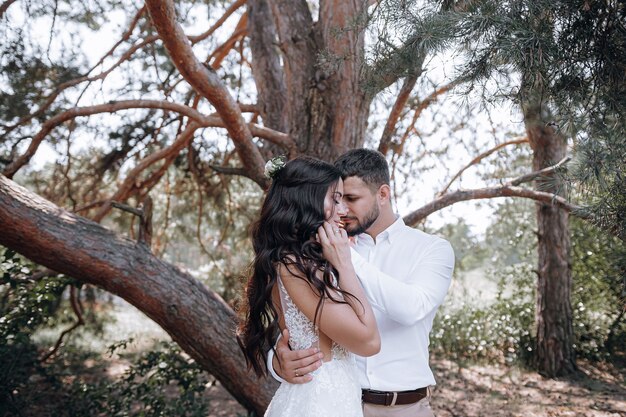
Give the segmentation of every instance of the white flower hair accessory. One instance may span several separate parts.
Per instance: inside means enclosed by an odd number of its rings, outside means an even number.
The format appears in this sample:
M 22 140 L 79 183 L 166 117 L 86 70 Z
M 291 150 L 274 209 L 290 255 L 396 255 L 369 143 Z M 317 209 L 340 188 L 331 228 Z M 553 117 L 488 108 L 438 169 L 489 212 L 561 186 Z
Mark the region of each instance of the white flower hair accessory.
M 265 165 L 264 174 L 267 178 L 273 179 L 277 174 L 286 164 L 286 159 L 284 155 L 282 155 L 269 159 Z

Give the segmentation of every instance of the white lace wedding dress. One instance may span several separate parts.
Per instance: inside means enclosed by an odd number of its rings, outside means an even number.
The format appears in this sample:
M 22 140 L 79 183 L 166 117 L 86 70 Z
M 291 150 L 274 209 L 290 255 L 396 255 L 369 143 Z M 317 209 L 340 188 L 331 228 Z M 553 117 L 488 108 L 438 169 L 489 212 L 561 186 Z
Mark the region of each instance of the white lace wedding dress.
M 331 360 L 324 363 L 319 369 L 312 373 L 313 378 L 311 382 L 300 384 L 282 383 L 276 392 L 265 414 L 266 417 L 362 417 L 361 390 L 356 371 L 356 366 L 352 354 L 342 347 L 333 342 Z M 278 279 L 281 301 L 286 326 L 289 330 L 290 344 L 294 350 L 305 349 L 319 344 L 319 338 L 313 323 L 298 309 L 289 296 L 281 280 Z

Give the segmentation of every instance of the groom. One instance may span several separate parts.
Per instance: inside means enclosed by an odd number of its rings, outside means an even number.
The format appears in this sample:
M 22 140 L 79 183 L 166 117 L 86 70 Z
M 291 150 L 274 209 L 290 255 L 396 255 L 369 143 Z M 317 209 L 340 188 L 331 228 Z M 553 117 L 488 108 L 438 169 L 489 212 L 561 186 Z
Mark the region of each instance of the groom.
M 401 217 L 396 216 L 392 208 L 389 169 L 384 156 L 375 150 L 355 149 L 341 155 L 334 165 L 341 170 L 344 183 L 344 201 L 349 211 L 343 219 L 348 234 L 355 237 L 355 245 L 352 251 L 352 260 L 358 276 L 374 310 L 381 338 L 381 352 L 371 357 L 356 357 L 362 389 L 364 417 L 392 416 L 434 417 L 430 404 L 430 386 L 436 384 L 429 364 L 429 335 L 436 311 L 448 291 L 454 266 L 454 252 L 447 241 L 405 225 Z M 288 347 L 288 334 L 285 330 L 284 336 L 277 342 L 276 351 L 281 360 L 270 356 L 274 378 L 294 383 L 307 383 L 314 377 L 308 374 L 321 366 L 321 355 L 312 349 L 293 351 Z

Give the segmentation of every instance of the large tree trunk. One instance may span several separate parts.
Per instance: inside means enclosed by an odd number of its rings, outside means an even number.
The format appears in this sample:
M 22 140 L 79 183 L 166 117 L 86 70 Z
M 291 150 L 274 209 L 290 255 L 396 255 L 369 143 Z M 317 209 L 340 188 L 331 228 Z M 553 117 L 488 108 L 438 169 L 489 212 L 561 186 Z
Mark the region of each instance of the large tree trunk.
M 252 70 L 257 91 L 257 106 L 263 121 L 263 126 L 285 133 L 288 129 L 286 106 L 286 92 L 285 75 L 281 65 L 279 51 L 276 45 L 278 39 L 270 6 L 267 0 L 248 0 L 248 30 L 250 34 L 250 47 L 253 61 Z
M 355 17 L 362 13 L 366 3 L 358 0 L 323 2 L 318 19 L 315 23 L 305 0 L 277 0 L 270 3 L 272 8 L 268 8 L 266 0 L 248 0 L 248 8 L 250 15 L 250 30 L 253 65 L 267 69 L 254 74 L 262 116 L 279 127 L 286 114 L 286 130 L 297 143 L 298 152 L 331 161 L 349 149 L 362 146 L 364 142 L 371 99 L 361 88 L 360 79 L 364 57 L 364 37 L 362 28 L 354 25 Z M 284 66 L 279 74 L 276 66 L 278 59 L 273 48 L 268 48 L 267 41 L 276 37 Z M 266 21 L 272 15 L 275 25 Z M 266 39 L 259 43 L 254 39 Z
M 0 175 L 0 244 L 11 248 L 37 263 L 85 282 L 96 285 L 127 300 L 156 322 L 189 354 L 205 369 L 213 374 L 242 405 L 262 415 L 277 386 L 272 380 L 260 380 L 246 370 L 245 361 L 235 340 L 236 317 L 231 308 L 215 293 L 186 273 L 152 255 L 147 247 L 117 235 L 96 223 L 62 209 Z
M 365 52 L 364 45 L 364 28 L 359 25 L 359 18 L 364 12 L 367 2 L 360 0 L 331 0 L 320 2 L 319 20 L 316 25 L 318 44 L 315 77 L 312 81 L 310 92 L 310 101 L 311 125 L 307 143 L 303 150 L 311 154 L 321 155 L 332 161 L 349 149 L 362 146 L 365 138 L 370 101 L 362 89 L 360 81 Z
M 554 204 L 543 202 L 536 202 L 536 211 L 538 230 L 538 277 L 536 305 L 537 347 L 535 360 L 539 373 L 545 376 L 552 377 L 569 374 L 576 369 L 573 345 L 572 313 L 570 297 L 571 287 L 571 266 L 569 261 L 570 241 L 568 226 L 568 213 Z M 539 170 L 555 164 L 564 158 L 567 152 L 567 140 L 547 123 L 550 119 L 547 108 L 539 100 L 531 98 L 523 108 L 527 133 L 533 152 L 533 170 Z M 537 190 L 563 195 L 563 184 L 556 175 L 550 174 L 536 181 Z

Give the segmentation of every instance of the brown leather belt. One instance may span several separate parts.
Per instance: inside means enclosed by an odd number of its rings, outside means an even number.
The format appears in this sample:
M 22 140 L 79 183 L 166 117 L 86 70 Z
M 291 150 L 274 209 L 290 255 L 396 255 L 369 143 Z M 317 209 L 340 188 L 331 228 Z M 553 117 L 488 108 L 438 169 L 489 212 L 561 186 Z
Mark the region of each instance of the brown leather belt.
M 397 405 L 403 405 L 415 403 L 428 396 L 428 387 L 410 391 L 392 392 L 379 391 L 366 389 L 362 389 L 362 402 L 378 405 L 390 406 Z

